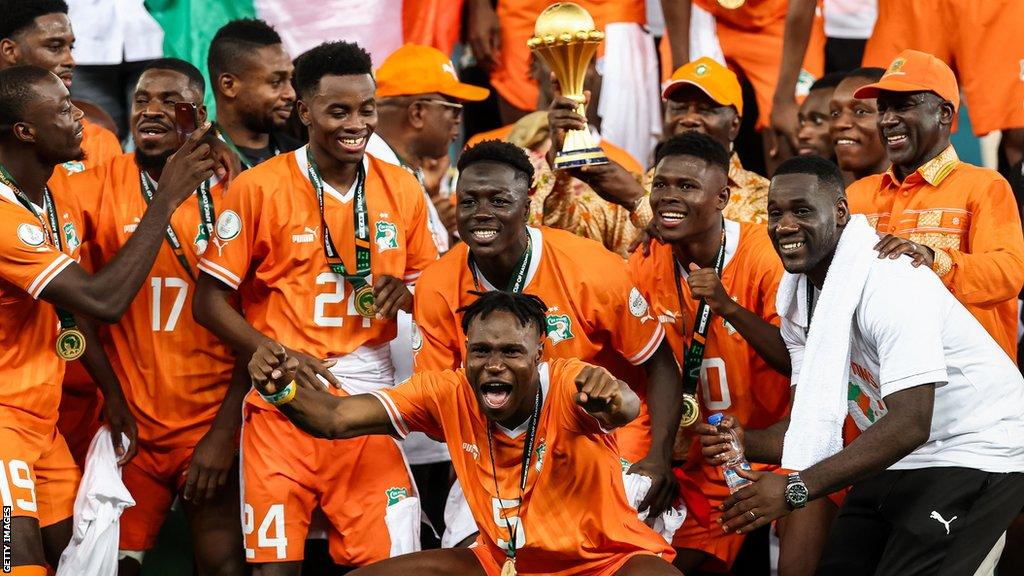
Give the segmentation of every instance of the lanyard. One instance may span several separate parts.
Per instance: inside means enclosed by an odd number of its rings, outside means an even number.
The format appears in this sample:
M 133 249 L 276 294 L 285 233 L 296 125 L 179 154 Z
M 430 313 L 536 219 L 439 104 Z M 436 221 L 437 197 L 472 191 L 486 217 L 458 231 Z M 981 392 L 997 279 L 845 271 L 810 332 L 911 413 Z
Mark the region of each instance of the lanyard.
M 711 322 L 711 309 L 705 300 L 701 299 L 698 304 L 691 342 L 684 356 L 683 383 L 683 394 L 695 394 L 706 345 L 706 340 Z M 726 235 L 723 221 L 723 227 L 720 247 L 715 262 L 715 270 L 717 275 L 721 276 L 724 264 L 726 240 Z M 673 266 L 675 285 L 681 312 L 685 307 L 681 287 L 681 276 L 678 263 L 673 257 Z
M 63 244 L 61 240 L 59 223 L 53 199 L 48 187 L 44 187 L 43 200 L 43 207 L 46 214 L 46 222 L 26 194 L 19 188 L 13 176 L 4 166 L 0 164 L 0 178 L 11 188 L 19 202 L 37 218 L 43 229 L 47 231 L 51 243 L 56 247 L 58 251 L 63 252 Z M 73 314 L 59 307 L 54 306 L 59 321 L 61 331 L 69 330 L 77 327 Z
M 516 272 L 506 287 L 506 291 L 514 293 L 520 293 L 524 287 L 527 273 L 529 269 L 532 258 L 532 238 L 527 230 L 527 243 L 526 248 L 516 264 Z M 468 258 L 470 270 L 474 284 L 474 288 L 479 292 L 480 286 L 475 260 L 471 251 Z
M 221 138 L 236 155 L 238 157 L 244 171 L 253 167 L 253 165 L 249 163 L 246 157 L 232 140 L 226 131 L 215 124 L 216 129 Z M 269 134 L 269 141 L 273 157 L 277 155 L 281 152 L 279 148 L 274 142 L 273 135 Z
M 355 219 L 355 241 L 356 267 L 354 274 L 350 274 L 336 249 L 324 216 L 324 204 L 323 181 L 311 150 L 307 148 L 308 174 L 317 198 L 323 232 L 324 251 L 330 268 L 333 272 L 344 277 L 357 290 L 368 285 L 366 279 L 370 272 L 370 259 L 368 213 L 365 190 L 365 173 L 361 161 L 358 166 L 353 206 Z
M 535 400 L 535 405 L 529 421 L 527 435 L 524 441 L 524 446 L 521 464 L 519 505 L 520 509 L 519 516 L 522 518 L 523 502 L 533 451 L 539 418 L 539 413 L 542 402 L 542 391 L 539 383 Z M 499 504 L 505 520 L 506 526 L 510 536 L 506 553 L 507 560 L 515 561 L 516 553 L 516 535 L 518 524 L 514 530 L 508 521 L 504 506 Z M 498 486 L 496 467 L 494 458 L 493 443 L 491 425 L 488 421 L 487 426 L 488 448 L 495 488 L 495 493 L 499 501 L 502 501 Z
M 813 311 L 814 295 L 814 291 L 815 289 L 810 280 L 810 279 L 805 276 L 807 289 L 806 294 L 806 310 L 807 326 L 804 328 L 805 338 L 809 333 Z
M 208 239 L 212 237 L 213 229 L 215 220 L 213 202 L 208 182 L 203 182 L 197 190 L 197 194 L 201 218 L 200 233 Z M 197 276 L 191 269 L 177 234 L 169 222 L 165 232 L 167 241 L 182 267 L 193 281 L 197 281 Z M 141 191 L 148 206 L 154 195 L 154 185 L 148 174 L 140 170 Z

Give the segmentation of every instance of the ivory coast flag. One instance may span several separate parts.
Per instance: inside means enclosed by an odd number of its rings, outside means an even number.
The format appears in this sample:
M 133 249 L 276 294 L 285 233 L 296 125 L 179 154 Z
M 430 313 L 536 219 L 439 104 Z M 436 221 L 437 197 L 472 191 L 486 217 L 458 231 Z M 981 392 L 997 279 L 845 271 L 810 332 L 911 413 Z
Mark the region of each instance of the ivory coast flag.
M 207 71 L 206 61 L 209 44 L 218 29 L 230 20 L 241 18 L 259 18 L 274 26 L 282 38 L 285 46 L 293 58 L 324 41 L 344 40 L 358 43 L 370 53 L 376 67 L 404 42 L 430 45 L 449 55 L 458 37 L 463 0 L 146 0 L 146 6 L 165 31 L 164 52 L 166 56 L 184 59 L 196 65 L 205 75 Z M 207 103 L 212 106 L 213 98 L 208 86 Z

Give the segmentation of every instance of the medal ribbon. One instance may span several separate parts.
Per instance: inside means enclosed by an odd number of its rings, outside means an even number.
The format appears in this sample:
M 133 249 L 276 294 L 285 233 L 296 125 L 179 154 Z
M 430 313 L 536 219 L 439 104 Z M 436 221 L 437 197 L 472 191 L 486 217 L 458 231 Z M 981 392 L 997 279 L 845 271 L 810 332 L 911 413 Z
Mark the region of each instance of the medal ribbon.
M 212 235 L 214 231 L 215 216 L 213 202 L 208 182 L 203 182 L 196 191 L 200 210 L 201 226 L 209 241 L 212 240 Z M 180 241 L 172 226 L 168 224 L 165 233 L 167 242 L 172 249 L 180 264 L 192 280 L 196 281 L 197 277 L 191 268 L 185 254 Z M 144 171 L 140 171 L 141 188 L 143 197 L 148 206 L 151 202 L 154 195 L 154 184 L 148 175 Z
M 535 405 L 528 424 L 527 435 L 524 441 L 524 449 L 521 464 L 519 506 L 520 510 L 519 515 L 521 521 L 524 504 L 523 500 L 528 478 L 539 419 L 539 413 L 542 402 L 542 390 L 539 384 L 535 400 Z M 498 486 L 491 428 L 491 424 L 487 422 L 488 451 L 491 462 L 495 493 L 499 501 L 502 500 Z M 516 556 L 516 536 L 518 525 L 515 530 L 511 527 L 506 515 L 505 522 L 510 536 L 506 553 L 507 559 L 514 561 Z M 505 508 L 499 504 L 504 514 Z
M 370 272 L 370 260 L 368 212 L 365 189 L 365 172 L 361 161 L 358 166 L 353 206 L 355 221 L 355 245 L 356 267 L 353 275 L 349 273 L 334 244 L 324 216 L 324 204 L 323 181 L 311 151 L 307 146 L 308 174 L 317 198 L 323 232 L 324 251 L 330 268 L 333 272 L 344 277 L 356 291 L 369 285 L 366 279 Z
M 506 291 L 514 293 L 520 293 L 524 287 L 526 280 L 526 276 L 529 269 L 532 258 L 532 238 L 528 231 L 526 236 L 527 242 L 526 249 L 517 262 L 515 266 L 516 271 L 506 287 Z M 475 260 L 471 251 L 469 254 L 469 267 L 473 280 L 475 290 L 480 291 L 480 285 Z
M 60 252 L 64 252 L 60 234 L 60 228 L 55 205 L 48 187 L 44 187 L 43 202 L 43 207 L 46 214 L 46 222 L 26 194 L 19 188 L 15 179 L 4 166 L 0 164 L 0 174 L 5 183 L 11 188 L 19 202 L 37 218 L 43 229 L 47 231 L 50 241 Z M 55 306 L 54 308 L 59 320 L 60 330 L 64 331 L 74 329 L 77 325 L 73 314 L 66 310 Z
M 254 167 L 247 161 L 246 157 L 232 140 L 225 130 L 218 126 L 214 122 L 214 127 L 221 138 L 227 145 L 237 156 L 244 170 Z M 274 142 L 273 136 L 271 133 L 269 142 L 273 152 L 272 156 L 276 156 L 280 153 L 280 149 Z
M 695 395 L 701 366 L 705 352 L 707 335 L 711 324 L 711 309 L 705 300 L 701 299 L 698 303 L 691 342 L 684 356 L 683 383 L 683 394 Z M 724 221 L 720 246 L 715 261 L 715 269 L 716 273 L 720 278 L 724 264 L 726 239 Z M 680 265 L 673 257 L 673 266 L 675 285 L 681 312 L 685 307 L 681 287 L 682 280 L 680 270 Z

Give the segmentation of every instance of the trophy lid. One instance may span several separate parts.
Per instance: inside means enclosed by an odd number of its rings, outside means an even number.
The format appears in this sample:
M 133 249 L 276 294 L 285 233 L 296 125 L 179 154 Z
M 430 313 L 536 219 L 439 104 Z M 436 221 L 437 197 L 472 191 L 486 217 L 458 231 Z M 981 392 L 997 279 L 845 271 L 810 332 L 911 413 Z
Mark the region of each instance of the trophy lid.
M 581 6 L 572 2 L 558 2 L 547 7 L 538 17 L 535 24 L 535 36 L 545 36 L 552 35 L 556 37 L 566 33 L 574 35 L 580 31 L 588 32 L 595 29 L 595 22 L 587 10 Z

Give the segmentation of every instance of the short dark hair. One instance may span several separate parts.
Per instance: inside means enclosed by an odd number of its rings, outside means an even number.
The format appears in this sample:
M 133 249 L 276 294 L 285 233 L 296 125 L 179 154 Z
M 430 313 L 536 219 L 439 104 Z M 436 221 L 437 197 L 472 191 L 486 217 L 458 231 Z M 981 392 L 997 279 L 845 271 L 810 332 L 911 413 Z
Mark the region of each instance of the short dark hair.
M 187 77 L 189 81 L 189 87 L 197 92 L 201 99 L 205 91 L 206 84 L 201 72 L 192 64 L 178 58 L 167 58 L 160 58 L 150 62 L 143 68 L 142 73 L 151 70 L 166 70 L 179 73 Z
M 23 120 L 23 116 L 28 103 L 32 100 L 37 85 L 48 79 L 56 80 L 55 76 L 50 71 L 40 67 L 29 65 L 17 65 L 0 71 L 0 129 L 5 133 L 12 128 L 14 124 Z
M 237 19 L 229 22 L 219 29 L 211 41 L 207 62 L 208 72 L 211 81 L 216 86 L 216 78 L 222 73 L 236 73 L 245 66 L 249 58 L 255 57 L 255 51 L 263 47 L 281 44 L 283 40 L 274 28 L 262 20 L 256 19 Z
M 847 72 L 834 72 L 825 75 L 815 81 L 808 90 L 813 91 L 821 89 L 833 89 L 847 76 Z
M 819 183 L 832 188 L 836 198 L 845 197 L 845 186 L 841 172 L 838 166 L 831 161 L 814 155 L 802 155 L 793 157 L 783 162 L 775 171 L 772 180 L 782 175 L 793 174 L 807 174 L 815 176 Z
M 486 140 L 469 148 L 462 153 L 457 164 L 458 172 L 462 172 L 472 165 L 481 162 L 491 162 L 504 164 L 510 167 L 525 179 L 527 188 L 532 185 L 534 174 L 534 168 L 524 150 L 514 144 L 499 140 Z
M 295 61 L 294 80 L 295 89 L 300 98 L 308 98 L 317 88 L 322 78 L 328 75 L 357 75 L 372 74 L 372 61 L 367 51 L 355 43 L 340 41 L 325 42 L 300 55 Z
M 472 304 L 458 308 L 456 313 L 462 313 L 461 326 L 464 333 L 468 333 L 471 322 L 478 317 L 482 320 L 495 311 L 505 311 L 515 316 L 524 328 L 532 323 L 540 335 L 544 336 L 546 332 L 546 316 L 547 306 L 538 296 L 520 293 L 495 290 L 487 292 L 469 291 L 471 295 L 479 296 Z
M 0 19 L 0 39 L 11 38 L 33 24 L 36 18 L 55 13 L 68 14 L 68 6 L 64 0 L 0 0 L 0 13 L 4 15 Z
M 879 67 L 860 67 L 846 73 L 846 78 L 863 78 L 875 82 L 879 81 L 885 73 L 886 69 Z
M 658 145 L 655 151 L 655 167 L 667 156 L 691 156 L 703 160 L 709 165 L 719 167 L 727 176 L 729 171 L 730 156 L 728 151 L 715 139 L 703 133 L 689 131 L 672 137 Z

